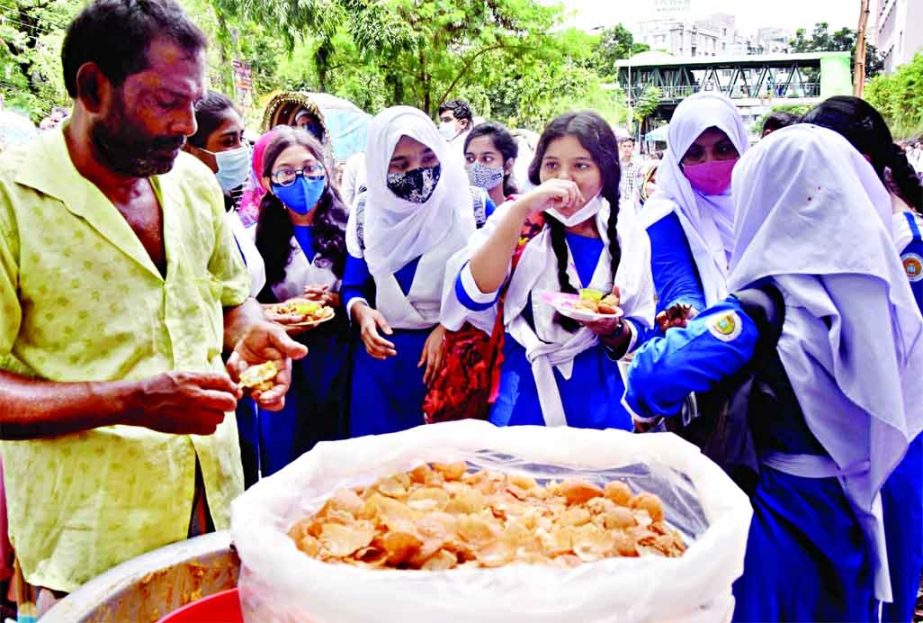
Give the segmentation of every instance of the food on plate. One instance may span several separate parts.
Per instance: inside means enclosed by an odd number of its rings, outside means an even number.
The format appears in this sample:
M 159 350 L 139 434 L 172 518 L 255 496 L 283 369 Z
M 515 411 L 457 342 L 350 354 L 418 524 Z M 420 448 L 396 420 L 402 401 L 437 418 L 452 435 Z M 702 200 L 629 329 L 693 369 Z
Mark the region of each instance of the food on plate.
M 579 300 L 575 302 L 574 308 L 596 314 L 613 315 L 618 313 L 619 298 L 611 294 L 605 295 L 601 291 L 590 289 L 581 289 L 579 293 Z
M 272 312 L 281 316 L 299 316 L 304 318 L 299 323 L 319 323 L 332 317 L 336 314 L 333 309 L 319 302 L 301 298 L 295 298 L 282 303 L 272 306 Z
M 325 562 L 349 564 L 374 569 L 446 570 L 461 567 L 493 568 L 513 563 L 571 566 L 616 557 L 660 556 L 680 557 L 687 549 L 681 535 L 665 522 L 663 504 L 657 496 L 646 492 L 633 493 L 626 483 L 614 480 L 601 487 L 583 480 L 552 481 L 544 486 L 528 476 L 483 470 L 469 473 L 466 463 L 423 464 L 409 471 L 382 477 L 369 486 L 340 490 L 330 497 L 316 513 L 297 522 L 288 533 L 302 553 Z
M 274 386 L 274 380 L 280 370 L 278 364 L 274 361 L 269 361 L 264 363 L 248 367 L 240 376 L 239 384 L 241 387 L 255 391 L 266 391 L 270 389 Z

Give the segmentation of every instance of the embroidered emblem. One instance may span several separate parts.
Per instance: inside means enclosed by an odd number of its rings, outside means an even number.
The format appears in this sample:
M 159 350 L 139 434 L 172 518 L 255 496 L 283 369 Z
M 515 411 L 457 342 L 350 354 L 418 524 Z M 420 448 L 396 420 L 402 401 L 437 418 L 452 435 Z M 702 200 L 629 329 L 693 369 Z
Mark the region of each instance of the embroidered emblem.
M 712 335 L 721 341 L 726 342 L 730 342 L 736 339 L 742 333 L 742 323 L 737 313 L 733 311 L 707 319 L 707 328 Z
M 923 259 L 919 254 L 910 253 L 902 256 L 903 267 L 910 282 L 918 282 L 923 280 Z

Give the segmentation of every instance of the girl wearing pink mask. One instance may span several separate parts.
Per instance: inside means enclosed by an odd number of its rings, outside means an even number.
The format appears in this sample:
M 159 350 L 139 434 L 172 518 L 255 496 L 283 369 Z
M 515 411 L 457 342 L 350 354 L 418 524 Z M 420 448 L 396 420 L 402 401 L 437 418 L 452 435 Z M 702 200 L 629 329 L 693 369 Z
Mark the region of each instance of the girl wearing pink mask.
M 702 92 L 685 99 L 677 108 L 671 121 L 668 134 L 668 149 L 658 169 L 657 190 L 646 203 L 640 215 L 651 241 L 652 273 L 658 297 L 658 325 L 666 329 L 665 310 L 679 304 L 689 306 L 690 317 L 727 296 L 728 261 L 732 250 L 734 211 L 730 188 L 732 170 L 748 145 L 747 133 L 740 116 L 730 99 L 717 93 Z

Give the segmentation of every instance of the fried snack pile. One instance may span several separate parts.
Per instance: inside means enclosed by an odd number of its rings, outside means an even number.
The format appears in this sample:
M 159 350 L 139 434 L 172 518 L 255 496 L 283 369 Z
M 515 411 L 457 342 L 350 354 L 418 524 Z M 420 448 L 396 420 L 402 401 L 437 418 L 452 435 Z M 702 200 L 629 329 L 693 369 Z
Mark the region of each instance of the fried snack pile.
M 590 289 L 582 289 L 579 293 L 580 298 L 574 305 L 574 309 L 582 310 L 597 314 L 601 314 L 612 315 L 618 312 L 619 299 L 611 294 L 604 296 L 602 292 Z
M 325 306 L 318 302 L 305 299 L 296 298 L 277 305 L 273 307 L 273 311 L 277 314 L 282 315 L 291 315 L 304 316 L 304 322 L 315 322 L 327 319 L 335 313 L 330 307 Z
M 274 386 L 274 380 L 280 369 L 275 361 L 269 361 L 264 363 L 248 367 L 240 376 L 239 385 L 244 388 L 256 391 L 267 391 Z
M 296 523 L 288 533 L 302 552 L 322 561 L 344 563 L 362 567 L 425 570 L 445 570 L 461 567 L 497 567 L 516 562 L 573 566 L 612 557 L 636 557 L 646 555 L 680 557 L 686 549 L 680 534 L 665 523 L 662 503 L 657 496 L 647 493 L 633 494 L 625 482 L 609 482 L 604 489 L 577 479 L 542 486 L 526 476 L 487 471 L 467 473 L 465 463 L 433 464 L 380 479 L 370 486 L 338 491 L 317 513 Z

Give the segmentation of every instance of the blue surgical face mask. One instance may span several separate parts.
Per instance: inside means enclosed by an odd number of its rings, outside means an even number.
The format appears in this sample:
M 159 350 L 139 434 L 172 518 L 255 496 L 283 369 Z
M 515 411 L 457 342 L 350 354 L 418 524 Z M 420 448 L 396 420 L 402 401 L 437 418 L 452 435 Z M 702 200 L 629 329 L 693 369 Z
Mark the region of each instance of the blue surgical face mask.
M 249 176 L 251 165 L 251 153 L 249 147 L 243 146 L 239 148 L 213 153 L 218 169 L 216 176 L 223 191 L 228 192 L 243 185 Z
M 306 215 L 314 209 L 326 187 L 326 176 L 309 177 L 299 174 L 293 183 L 286 187 L 272 182 L 271 189 L 274 195 L 289 209 L 297 214 Z

